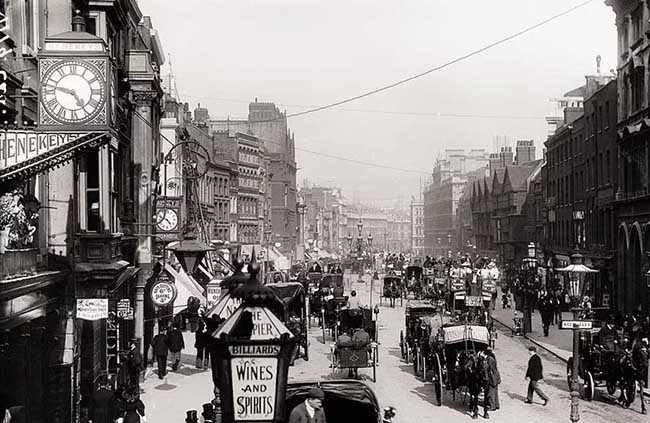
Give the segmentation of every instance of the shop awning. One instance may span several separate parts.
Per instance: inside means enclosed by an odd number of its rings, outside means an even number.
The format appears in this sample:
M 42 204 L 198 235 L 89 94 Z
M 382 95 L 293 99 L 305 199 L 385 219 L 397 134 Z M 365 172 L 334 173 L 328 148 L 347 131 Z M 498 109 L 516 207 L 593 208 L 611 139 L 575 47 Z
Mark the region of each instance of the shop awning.
M 136 275 L 140 270 L 140 268 L 132 267 L 130 266 L 125 269 L 120 275 L 117 279 L 114 288 L 112 292 L 114 293 L 120 288 L 122 284 L 128 280 Z
M 54 133 L 50 134 L 30 132 L 0 132 L 0 146 L 2 150 L 0 166 L 0 184 L 15 179 L 28 179 L 38 174 L 64 164 L 73 158 L 77 154 L 91 148 L 99 147 L 109 142 L 112 137 L 108 132 L 95 132 L 82 134 L 62 133 Z

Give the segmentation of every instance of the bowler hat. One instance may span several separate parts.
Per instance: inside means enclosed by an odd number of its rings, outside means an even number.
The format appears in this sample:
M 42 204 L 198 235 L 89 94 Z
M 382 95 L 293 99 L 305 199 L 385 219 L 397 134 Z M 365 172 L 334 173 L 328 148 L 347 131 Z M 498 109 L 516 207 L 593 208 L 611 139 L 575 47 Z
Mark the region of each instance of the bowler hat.
M 323 400 L 325 396 L 323 390 L 317 387 L 314 387 L 309 390 L 308 395 L 309 398 L 315 398 Z

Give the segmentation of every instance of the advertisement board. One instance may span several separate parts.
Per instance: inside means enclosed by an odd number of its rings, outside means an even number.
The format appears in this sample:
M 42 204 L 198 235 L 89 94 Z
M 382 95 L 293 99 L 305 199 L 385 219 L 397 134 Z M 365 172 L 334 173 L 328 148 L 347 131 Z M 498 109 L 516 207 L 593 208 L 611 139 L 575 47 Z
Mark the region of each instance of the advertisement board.
M 275 413 L 278 359 L 277 357 L 233 357 L 231 363 L 231 369 L 233 393 L 234 420 L 237 422 L 242 421 L 273 421 Z
M 108 318 L 108 299 L 96 298 L 89 299 L 77 299 L 76 310 L 76 317 L 80 319 L 92 321 L 104 319 Z

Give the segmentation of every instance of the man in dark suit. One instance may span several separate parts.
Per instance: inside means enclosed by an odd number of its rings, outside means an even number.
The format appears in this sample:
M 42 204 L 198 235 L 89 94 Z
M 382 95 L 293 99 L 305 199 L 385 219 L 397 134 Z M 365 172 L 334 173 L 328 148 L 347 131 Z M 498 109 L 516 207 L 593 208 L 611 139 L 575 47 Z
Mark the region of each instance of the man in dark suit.
M 92 395 L 90 403 L 89 416 L 89 420 L 95 423 L 110 423 L 114 421 L 117 416 L 115 416 L 114 392 L 111 389 L 106 375 L 101 375 L 98 384 L 98 388 Z
M 536 353 L 536 346 L 530 346 L 529 349 L 530 358 L 528 363 L 528 367 L 525 378 L 529 381 L 526 403 L 528 404 L 532 404 L 533 392 L 537 393 L 544 401 L 543 405 L 545 406 L 549 403 L 549 398 L 544 393 L 539 386 L 539 381 L 543 379 L 543 369 L 541 359 Z
M 314 387 L 309 390 L 307 399 L 302 403 L 299 404 L 290 412 L 289 423 L 326 423 L 326 419 L 324 411 L 322 407 L 322 403 L 324 399 L 324 393 L 320 388 Z

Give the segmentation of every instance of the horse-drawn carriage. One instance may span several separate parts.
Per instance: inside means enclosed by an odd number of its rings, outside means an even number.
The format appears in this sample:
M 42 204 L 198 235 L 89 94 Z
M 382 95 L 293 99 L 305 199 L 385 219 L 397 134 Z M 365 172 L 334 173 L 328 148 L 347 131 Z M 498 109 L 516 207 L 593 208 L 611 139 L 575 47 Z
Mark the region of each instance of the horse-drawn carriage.
M 403 300 L 404 284 L 401 277 L 393 272 L 389 272 L 388 274 L 384 276 L 383 283 L 383 287 L 382 294 L 380 298 L 380 304 L 383 303 L 383 299 L 386 298 L 389 300 L 391 307 L 395 307 L 395 302 L 398 297 L 400 300 L 400 306 L 404 305 L 403 304 Z
M 376 322 L 372 320 L 372 310 L 361 308 L 339 310 L 340 323 L 337 327 L 336 342 L 332 347 L 330 357 L 331 361 L 332 373 L 345 369 L 349 370 L 350 374 L 357 373 L 359 368 L 372 368 L 372 381 L 376 382 L 376 368 L 378 361 L 378 350 L 376 340 Z M 356 339 L 360 334 L 360 340 Z
M 578 375 L 582 382 L 583 388 L 582 393 L 585 400 L 592 401 L 595 393 L 595 388 L 605 386 L 609 395 L 614 395 L 617 388 L 623 389 L 628 402 L 632 402 L 636 393 L 636 384 L 631 353 L 626 347 L 628 343 L 626 339 L 619 338 L 616 351 L 609 351 L 598 344 L 598 337 L 601 327 L 595 327 L 591 329 L 579 331 L 579 354 Z M 572 381 L 573 369 L 573 357 L 570 357 L 567 363 L 567 382 L 570 390 Z
M 271 271 L 266 274 L 265 279 L 265 284 L 283 283 L 288 282 L 288 280 L 287 276 L 284 272 L 278 271 Z
M 409 364 L 413 358 L 414 364 L 414 369 L 417 373 L 418 360 L 413 357 L 418 354 L 421 338 L 422 333 L 421 326 L 422 325 L 421 318 L 429 316 L 434 316 L 439 313 L 438 307 L 428 302 L 417 300 L 408 300 L 405 310 L 405 329 L 400 332 L 400 344 L 401 356 Z
M 415 299 L 421 299 L 422 294 L 423 274 L 423 267 L 419 266 L 407 266 L 405 273 L 405 279 L 407 294 L 412 294 Z
M 292 332 L 298 341 L 296 353 L 296 357 L 301 357 L 308 361 L 309 357 L 308 305 L 305 291 L 303 285 L 298 282 L 289 282 L 285 283 L 277 283 L 269 284 L 268 286 L 282 303 L 284 307 L 282 315 L 278 316 L 282 321 Z
M 486 350 L 491 344 L 491 335 L 485 326 L 468 324 L 448 323 L 441 326 L 436 333 L 432 333 L 429 340 L 430 344 L 430 349 L 425 361 L 429 368 L 439 406 L 443 402 L 443 387 L 451 391 L 453 400 L 455 400 L 456 393 L 464 389 L 472 391 L 470 384 L 479 383 L 476 372 L 481 371 L 480 366 L 476 365 L 478 351 Z M 480 390 L 481 386 L 473 386 L 474 390 Z
M 310 389 L 317 386 L 324 391 L 325 397 L 323 407 L 327 420 L 333 422 L 382 423 L 382 412 L 376 396 L 369 386 L 361 381 L 347 380 L 333 380 L 329 381 L 288 383 L 286 397 L 286 417 L 285 421 L 289 421 L 289 415 L 293 408 L 306 401 Z

